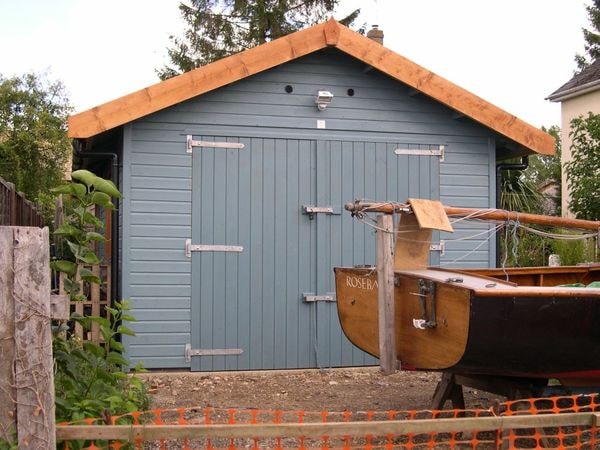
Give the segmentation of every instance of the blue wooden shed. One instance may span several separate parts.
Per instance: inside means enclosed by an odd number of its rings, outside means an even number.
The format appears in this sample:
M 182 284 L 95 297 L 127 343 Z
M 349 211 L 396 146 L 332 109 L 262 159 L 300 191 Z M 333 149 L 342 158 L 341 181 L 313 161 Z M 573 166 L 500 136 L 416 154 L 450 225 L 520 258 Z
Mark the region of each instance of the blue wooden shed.
M 336 313 L 332 267 L 375 263 L 374 234 L 371 228 L 343 213 L 343 204 L 356 198 L 402 201 L 409 197 L 436 199 L 453 206 L 495 207 L 497 162 L 502 159 L 534 153 L 552 154 L 554 141 L 548 135 L 366 37 L 331 20 L 157 84 L 71 117 L 68 127 L 82 159 L 91 163 L 106 160 L 124 195 L 113 233 L 114 296 L 131 299 L 137 336 L 122 336 L 129 358 L 150 368 L 188 368 L 202 371 L 350 366 L 376 364 L 376 360 L 353 347 L 343 336 Z M 432 265 L 494 266 L 495 236 L 488 236 L 486 225 L 458 225 L 454 236 L 435 236 L 430 257 Z

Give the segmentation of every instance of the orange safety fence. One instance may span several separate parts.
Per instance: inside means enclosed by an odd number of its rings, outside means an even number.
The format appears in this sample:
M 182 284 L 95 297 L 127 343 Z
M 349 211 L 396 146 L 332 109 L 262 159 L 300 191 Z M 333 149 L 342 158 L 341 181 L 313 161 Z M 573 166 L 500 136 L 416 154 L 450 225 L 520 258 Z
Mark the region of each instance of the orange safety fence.
M 507 401 L 489 409 L 455 410 L 332 412 L 284 411 L 278 410 L 195 408 L 158 409 L 101 419 L 93 419 L 58 425 L 57 440 L 61 441 L 64 449 L 90 449 L 105 448 L 118 450 L 127 448 L 144 449 L 253 449 L 266 448 L 279 450 L 316 448 L 325 449 L 441 449 L 546 448 L 593 449 L 600 440 L 596 429 L 594 412 L 600 411 L 600 399 L 597 394 Z M 531 417 L 545 420 L 532 427 Z

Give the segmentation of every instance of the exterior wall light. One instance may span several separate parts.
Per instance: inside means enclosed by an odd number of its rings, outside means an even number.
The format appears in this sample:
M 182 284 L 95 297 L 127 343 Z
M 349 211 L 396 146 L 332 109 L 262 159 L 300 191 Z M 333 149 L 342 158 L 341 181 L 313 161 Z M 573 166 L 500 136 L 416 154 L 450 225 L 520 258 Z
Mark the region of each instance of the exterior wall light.
M 333 98 L 334 97 L 332 93 L 328 91 L 327 91 L 322 90 L 318 91 L 317 96 L 315 102 L 316 103 L 319 110 L 322 111 L 326 109 L 327 107 L 331 102 Z

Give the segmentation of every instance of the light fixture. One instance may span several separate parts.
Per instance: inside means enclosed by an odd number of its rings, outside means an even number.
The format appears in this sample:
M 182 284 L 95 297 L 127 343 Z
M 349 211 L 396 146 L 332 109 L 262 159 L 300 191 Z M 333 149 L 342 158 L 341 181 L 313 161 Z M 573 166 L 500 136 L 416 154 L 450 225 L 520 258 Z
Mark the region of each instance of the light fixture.
M 319 90 L 315 101 L 319 110 L 322 111 L 326 109 L 327 107 L 331 102 L 333 98 L 333 94 L 331 92 L 323 90 Z

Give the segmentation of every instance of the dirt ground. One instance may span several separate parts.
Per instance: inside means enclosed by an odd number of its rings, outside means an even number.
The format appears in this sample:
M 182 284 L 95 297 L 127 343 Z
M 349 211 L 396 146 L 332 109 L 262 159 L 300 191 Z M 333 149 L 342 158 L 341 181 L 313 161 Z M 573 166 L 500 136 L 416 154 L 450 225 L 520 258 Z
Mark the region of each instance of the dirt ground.
M 377 367 L 339 369 L 203 373 L 181 372 L 151 372 L 142 375 L 148 386 L 153 408 L 196 407 L 233 408 L 240 409 L 255 408 L 264 410 L 351 411 L 421 410 L 430 408 L 433 394 L 440 377 L 439 373 L 401 371 L 389 376 L 382 375 Z M 499 398 L 491 394 L 464 387 L 466 408 L 490 408 Z M 448 401 L 446 408 L 452 407 Z

